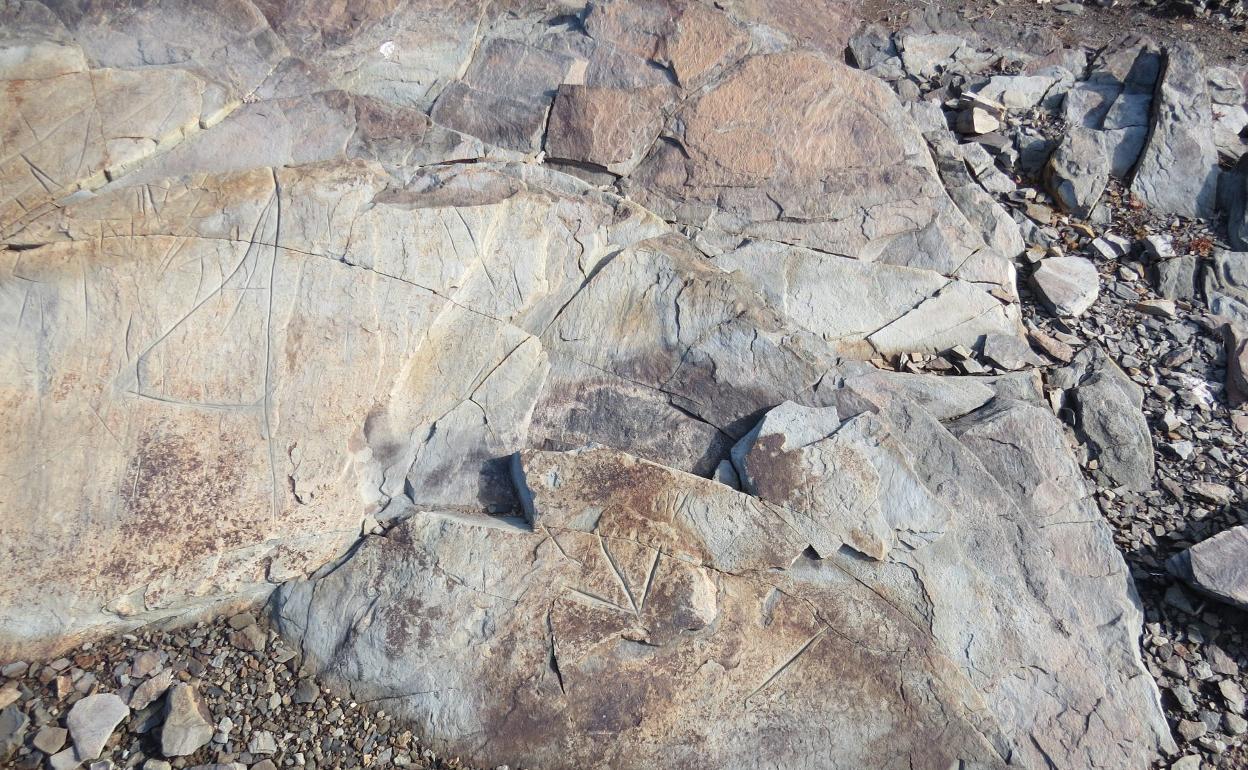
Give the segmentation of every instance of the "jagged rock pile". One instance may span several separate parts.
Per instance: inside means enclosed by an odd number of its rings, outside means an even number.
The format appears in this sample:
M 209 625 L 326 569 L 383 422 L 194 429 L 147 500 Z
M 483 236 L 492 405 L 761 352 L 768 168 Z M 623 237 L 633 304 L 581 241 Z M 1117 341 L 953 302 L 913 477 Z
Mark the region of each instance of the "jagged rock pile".
M 0 720 L 10 755 L 67 769 L 112 750 L 118 762 L 326 764 L 337 750 L 363 765 L 428 761 L 403 730 L 474 763 L 534 767 L 1145 767 L 1176 750 L 1154 680 L 1162 663 L 1200 654 L 1153 620 L 1142 658 L 1136 580 L 1153 580 L 1170 552 L 1121 557 L 1136 535 L 1135 502 L 1155 532 L 1159 459 L 1231 418 L 1145 363 L 1158 328 L 1181 317 L 1160 355 L 1202 377 L 1227 346 L 1225 399 L 1243 397 L 1248 281 L 1240 253 L 1124 228 L 1131 216 L 1228 217 L 1226 246 L 1243 248 L 1248 171 L 1221 169 L 1243 153 L 1243 74 L 1204 66 L 1196 50 L 1133 39 L 1093 54 L 1022 36 L 989 40 L 938 28 L 858 31 L 843 7 L 782 1 L 641 0 L 327 4 L 222 1 L 141 6 L 22 3 L 0 9 L 0 131 L 9 150 L 0 164 L 0 320 L 11 345 L 0 361 L 5 443 L 0 659 L 55 659 L 10 676 L 16 694 Z M 171 656 L 140 676 L 100 656 L 89 666 L 54 655 L 100 632 L 224 611 L 261 601 L 279 586 L 271 605 L 283 642 L 243 617 L 226 642 L 199 630 L 153 645 Z M 341 705 L 314 693 L 314 676 L 345 703 L 380 705 L 387 728 L 355 737 L 315 721 Z M 1225 515 L 1240 492 L 1201 467 L 1189 490 Z M 1178 725 L 1184 746 L 1234 758 L 1225 740 Z M 1234 739 L 1235 719 L 1206 719 L 1209 693 L 1192 687 L 1190 713 Z M 1235 693 L 1234 652 L 1204 682 Z M 1203 416 L 1175 418 L 1159 400 L 1164 389 Z M 1188 580 L 1224 573 L 1193 550 Z M 1134 314 L 1129 337 L 1101 315 L 1108 306 Z M 1217 331 L 1217 343 L 1182 361 L 1180 347 Z M 1225 443 L 1220 464 L 1233 474 L 1243 457 Z
M 1183 590 L 1175 576 L 1209 595 L 1232 601 L 1242 585 L 1245 554 L 1233 527 L 1248 520 L 1241 505 L 1248 491 L 1242 436 L 1248 428 L 1242 389 L 1244 323 L 1241 266 L 1243 195 L 1243 73 L 1211 66 L 1197 79 L 1194 49 L 1131 38 L 1099 50 L 1070 49 L 1054 37 L 1000 29 L 987 21 L 973 26 L 948 14 L 926 13 L 914 27 L 891 36 L 869 27 L 850 41 L 857 62 L 885 70 L 883 54 L 896 53 L 904 66 L 904 44 L 940 40 L 948 52 L 926 75 L 894 71 L 891 82 L 916 114 L 931 116 L 925 136 L 935 151 L 950 158 L 954 172 L 981 183 L 975 195 L 1001 205 L 992 222 L 997 231 L 1022 235 L 1020 269 L 1043 308 L 1032 306 L 1024 289 L 1025 324 L 1033 347 L 1054 363 L 1044 377 L 1049 400 L 1073 427 L 1086 473 L 1096 482 L 1098 500 L 1142 590 L 1148 622 L 1145 643 L 1149 670 L 1165 687 L 1167 709 L 1185 754 L 1174 767 L 1237 767 L 1245 760 L 1241 615 Z M 1022 366 L 1020 356 L 1003 357 L 987 340 L 982 349 L 909 362 L 910 370 L 998 371 Z M 1178 169 L 1206 167 L 1212 147 L 1220 156 L 1221 222 L 1165 214 L 1165 207 L 1191 214 L 1208 189 Z M 1157 191 L 1143 157 L 1169 157 L 1175 181 L 1164 183 L 1167 200 L 1145 200 Z M 975 109 L 997 121 L 991 134 L 967 134 Z

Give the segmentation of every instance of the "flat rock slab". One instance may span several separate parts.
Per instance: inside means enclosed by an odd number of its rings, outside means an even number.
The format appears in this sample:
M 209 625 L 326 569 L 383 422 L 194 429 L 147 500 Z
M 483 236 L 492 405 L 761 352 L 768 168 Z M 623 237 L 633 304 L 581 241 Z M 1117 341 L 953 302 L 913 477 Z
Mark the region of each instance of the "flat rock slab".
M 1003 400 L 945 426 L 869 379 L 857 379 L 823 409 L 787 404 L 772 412 L 742 453 L 739 471 L 761 498 L 609 449 L 520 453 L 513 466 L 527 515 L 512 520 L 449 512 L 418 513 L 383 536 L 367 538 L 350 559 L 316 581 L 287 583 L 274 600 L 282 631 L 306 651 L 308 665 L 359 700 L 386 699 L 388 712 L 427 728 L 433 744 L 485 765 L 729 768 L 843 767 L 903 768 L 1084 766 L 1147 767 L 1158 747 L 1172 746 L 1152 682 L 1138 659 L 1140 612 L 1127 588 L 1128 573 L 1049 411 Z
M 1187 550 L 1171 558 L 1167 565 L 1170 571 L 1193 587 L 1219 600 L 1248 610 L 1248 527 L 1238 526 L 1198 543 Z

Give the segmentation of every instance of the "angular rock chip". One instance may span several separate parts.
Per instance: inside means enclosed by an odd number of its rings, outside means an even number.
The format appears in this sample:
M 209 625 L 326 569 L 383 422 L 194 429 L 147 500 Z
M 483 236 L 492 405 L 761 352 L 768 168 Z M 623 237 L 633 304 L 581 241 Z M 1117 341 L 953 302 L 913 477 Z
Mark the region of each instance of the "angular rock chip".
M 166 704 L 164 724 L 161 729 L 161 752 L 167 757 L 186 756 L 192 754 L 210 741 L 214 733 L 212 716 L 197 689 L 192 684 L 180 683 L 170 689 Z
M 15 705 L 9 705 L 0 710 L 0 760 L 8 760 L 24 743 L 29 725 L 29 718 L 22 710 Z
M 129 707 L 135 711 L 140 711 L 164 695 L 172 684 L 173 674 L 172 670 L 167 669 L 144 681 L 135 688 L 129 700 Z
M 40 729 L 32 741 L 32 745 L 47 754 L 52 755 L 58 753 L 64 747 L 68 733 L 65 728 L 49 726 Z

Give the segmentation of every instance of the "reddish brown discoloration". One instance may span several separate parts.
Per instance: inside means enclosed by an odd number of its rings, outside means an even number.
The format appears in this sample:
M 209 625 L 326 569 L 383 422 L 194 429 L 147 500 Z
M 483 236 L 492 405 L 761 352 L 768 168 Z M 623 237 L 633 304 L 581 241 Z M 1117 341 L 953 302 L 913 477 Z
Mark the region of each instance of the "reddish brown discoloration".
M 788 450 L 785 446 L 785 436 L 779 432 L 758 437 L 746 459 L 746 470 L 757 497 L 781 504 L 788 504 L 803 494 L 813 481 L 803 464 L 799 453 Z
M 253 523 L 248 507 L 246 479 L 250 472 L 247 450 L 232 443 L 228 436 L 188 436 L 154 426 L 140 437 L 135 452 L 123 476 L 119 491 L 124 512 L 117 530 L 117 542 L 100 573 L 108 579 L 126 583 L 242 545 L 256 536 L 247 529 Z M 203 516 L 214 517 L 215 527 L 201 526 Z

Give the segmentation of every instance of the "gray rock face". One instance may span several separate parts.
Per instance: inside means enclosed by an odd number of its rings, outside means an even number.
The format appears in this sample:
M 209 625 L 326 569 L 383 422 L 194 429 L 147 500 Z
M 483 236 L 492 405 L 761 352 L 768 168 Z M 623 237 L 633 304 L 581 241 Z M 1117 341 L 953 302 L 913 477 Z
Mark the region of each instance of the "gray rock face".
M 997 200 L 976 176 L 996 171 L 987 158 L 988 167 L 977 167 L 967 160 L 966 154 L 971 147 L 982 149 L 978 144 L 958 145 L 947 131 L 938 135 L 925 134 L 937 160 L 938 171 L 951 198 L 959 210 L 978 230 L 985 243 L 997 253 L 1007 257 L 1014 257 L 1021 253 L 1026 247 L 1018 226 Z
M 0 760 L 8 760 L 23 744 L 27 736 L 29 724 L 29 718 L 21 709 L 14 705 L 9 705 L 0 710 Z
M 214 728 L 211 715 L 198 692 L 192 684 L 180 683 L 171 688 L 166 701 L 165 716 L 161 731 L 161 752 L 167 757 L 188 756 L 212 740 Z
M 1161 52 L 1151 40 L 1130 35 L 1104 49 L 1092 64 L 1088 79 L 1076 84 L 1067 94 L 1062 108 L 1068 125 L 1087 140 L 1091 138 L 1084 129 L 1093 130 L 1094 137 L 1109 165 L 1109 173 L 1120 179 L 1126 180 L 1136 166 L 1149 134 L 1150 116 L 1162 62 Z
M 86 697 L 76 702 L 70 710 L 65 723 L 73 742 L 74 756 L 80 762 L 97 759 L 117 725 L 129 716 L 130 710 L 116 693 L 97 693 Z
M 1248 251 L 1248 155 L 1244 155 L 1231 172 L 1224 173 L 1220 190 L 1224 208 L 1227 213 L 1227 230 L 1231 246 L 1242 251 Z
M 1173 557 L 1167 565 L 1170 571 L 1193 587 L 1217 599 L 1248 610 L 1248 527 L 1239 526 L 1225 531 L 1196 545 Z
M 1068 316 L 1079 316 L 1091 307 L 1099 295 L 1100 279 L 1095 266 L 1090 260 L 1082 257 L 1052 257 L 1043 260 L 1033 274 L 1032 280 L 1042 299 L 1056 314 Z
M 1226 392 L 1228 403 L 1234 408 L 1248 403 L 1248 331 L 1233 324 L 1225 324 L 1222 329 L 1226 353 Z
M 1053 387 L 1065 390 L 1071 400 L 1076 420 L 1076 429 L 1098 462 L 1100 468 L 1114 483 L 1136 491 L 1151 489 L 1154 472 L 1154 456 L 1148 423 L 1142 411 L 1143 392 L 1099 346 L 1093 345 L 1079 353 L 1071 364 L 1055 373 L 1049 382 Z
M 1198 258 L 1192 254 L 1160 260 L 1156 263 L 1157 291 L 1164 299 L 1193 301 L 1198 295 Z
M 1204 272 L 1204 294 L 1209 307 L 1213 314 L 1228 319 L 1241 329 L 1248 329 L 1248 252 L 1232 252 L 1219 250 L 1214 253 L 1212 263 L 1207 266 Z
M 1213 129 L 1212 109 L 1205 77 L 1203 57 L 1193 44 L 1175 43 L 1166 50 L 1164 67 L 1153 110 L 1153 122 L 1149 138 L 1131 182 L 1131 190 L 1147 204 L 1160 210 L 1191 217 L 1210 217 L 1214 215 L 1218 183 L 1218 158 Z
M 926 767 L 1086 766 L 1145 767 L 1156 747 L 1173 745 L 1133 641 L 1141 623 L 1125 568 L 1085 488 L 1056 421 L 1045 409 L 1002 400 L 944 427 L 924 409 L 860 379 L 829 394 L 836 405 L 818 409 L 789 403 L 771 411 L 733 455 L 750 494 L 607 449 L 521 453 L 514 468 L 527 515 L 512 520 L 443 512 L 417 514 L 382 537 L 369 537 L 348 561 L 318 579 L 287 584 L 274 599 L 280 624 L 306 650 L 308 665 L 361 699 L 387 699 L 387 711 L 429 726 L 442 747 L 488 765 L 504 761 L 556 769 L 600 763 L 616 767 Z
M 1005 213 L 975 197 L 950 198 L 922 134 L 885 84 L 838 62 L 848 25 L 835 6 L 819 17 L 785 0 L 720 9 L 698 2 L 617 0 L 580 8 L 529 0 L 506 6 L 432 2 L 338 6 L 177 0 L 138 9 L 105 4 L 61 16 L 29 3 L 0 12 L 12 33 L 0 56 L 0 129 L 13 147 L 0 169 L 0 332 L 15 344 L 0 366 L 3 432 L 38 452 L 0 454 L 0 475 L 17 480 L 0 515 L 10 558 L 0 568 L 0 654 L 55 649 L 97 631 L 257 598 L 345 552 L 369 516 L 384 521 L 414 507 L 505 512 L 516 506 L 504 458 L 523 448 L 565 449 L 596 442 L 681 470 L 710 476 L 761 411 L 786 400 L 817 404 L 816 387 L 839 361 L 975 346 L 984 335 L 1023 337 L 1010 254 L 1019 244 Z M 917 68 L 940 41 L 914 39 L 905 50 Z M 977 159 L 972 173 L 980 187 L 1001 183 Z
M 1106 151 L 1100 132 L 1075 126 L 1064 137 L 1050 158 L 1045 174 L 1047 188 L 1064 210 L 1086 218 L 1098 202 L 1108 183 L 1111 170 L 1111 160 Z

